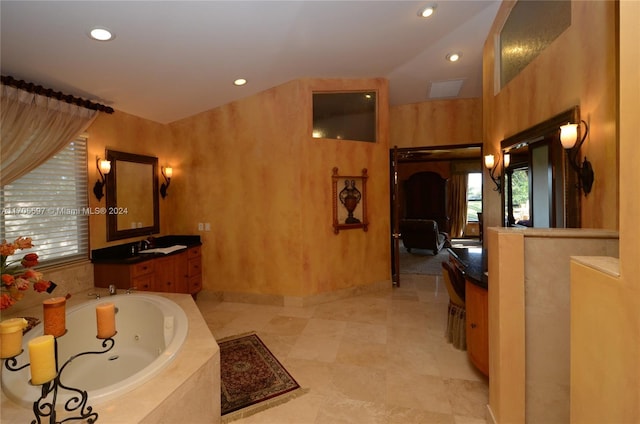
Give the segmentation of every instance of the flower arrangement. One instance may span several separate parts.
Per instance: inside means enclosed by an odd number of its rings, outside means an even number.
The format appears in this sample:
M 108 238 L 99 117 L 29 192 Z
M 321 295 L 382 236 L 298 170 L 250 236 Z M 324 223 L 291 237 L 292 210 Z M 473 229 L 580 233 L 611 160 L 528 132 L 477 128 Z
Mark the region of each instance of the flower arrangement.
M 1 281 L 0 288 L 1 292 L 0 299 L 0 311 L 9 308 L 24 296 L 22 292 L 27 290 L 31 284 L 36 292 L 44 292 L 51 293 L 56 286 L 54 282 L 43 280 L 43 274 L 31 269 L 38 264 L 38 255 L 35 253 L 29 253 L 19 260 L 8 261 L 8 257 L 14 255 L 17 250 L 33 248 L 32 239 L 28 237 L 18 237 L 13 243 L 9 243 L 4 239 L 0 245 L 0 261 Z M 22 268 L 17 266 L 18 262 Z

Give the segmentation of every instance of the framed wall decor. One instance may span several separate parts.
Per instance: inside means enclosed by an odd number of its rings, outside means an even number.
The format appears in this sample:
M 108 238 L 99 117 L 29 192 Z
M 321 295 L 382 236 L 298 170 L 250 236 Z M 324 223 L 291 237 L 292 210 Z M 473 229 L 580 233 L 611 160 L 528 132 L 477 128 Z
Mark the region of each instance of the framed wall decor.
M 360 176 L 349 176 L 339 175 L 337 167 L 334 167 L 332 177 L 333 213 L 333 221 L 334 233 L 338 234 L 340 230 L 363 228 L 363 232 L 368 230 L 368 225 L 366 203 L 366 184 L 368 176 L 366 167 Z

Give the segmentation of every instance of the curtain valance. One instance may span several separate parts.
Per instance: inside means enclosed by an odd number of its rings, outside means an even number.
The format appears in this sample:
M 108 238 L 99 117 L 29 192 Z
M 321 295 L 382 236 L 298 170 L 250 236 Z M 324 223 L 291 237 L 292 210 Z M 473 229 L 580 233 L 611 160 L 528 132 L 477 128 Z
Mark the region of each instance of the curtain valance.
M 6 185 L 37 167 L 66 146 L 84 132 L 97 116 L 98 111 L 94 110 L 48 96 L 26 91 L 4 83 L 4 77 L 0 89 L 0 185 Z

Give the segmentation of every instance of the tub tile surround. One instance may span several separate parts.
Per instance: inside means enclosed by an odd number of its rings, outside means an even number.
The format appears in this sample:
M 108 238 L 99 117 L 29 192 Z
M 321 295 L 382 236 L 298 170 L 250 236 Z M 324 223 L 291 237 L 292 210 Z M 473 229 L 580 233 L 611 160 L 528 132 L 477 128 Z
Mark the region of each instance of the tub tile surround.
M 178 422 L 207 424 L 220 422 L 220 358 L 218 346 L 191 296 L 183 294 L 155 293 L 174 301 L 185 310 L 189 320 L 189 328 L 187 338 L 178 355 L 158 376 L 114 401 L 93 404 L 89 398 L 89 403 L 99 415 L 99 422 L 116 424 L 129 423 L 174 423 Z M 0 422 L 30 422 L 33 418 L 32 410 L 17 406 L 2 393 L 1 398 L 2 409 L 0 413 Z M 68 301 L 68 307 L 86 301 L 88 291 L 84 291 L 72 296 Z M 40 306 L 23 310 L 21 314 L 41 318 L 43 309 Z
M 380 290 L 363 292 L 321 303 L 301 305 L 279 304 L 254 304 L 235 302 L 202 293 L 197 300 L 197 304 L 215 339 L 255 331 L 303 388 L 309 389 L 308 393 L 287 402 L 234 422 L 238 424 L 251 423 L 290 423 L 294 424 L 351 423 L 429 423 L 468 424 L 485 423 L 486 406 L 488 402 L 488 382 L 468 361 L 467 352 L 454 349 L 445 339 L 448 296 L 440 276 L 405 275 L 400 288 L 391 288 L 390 284 Z

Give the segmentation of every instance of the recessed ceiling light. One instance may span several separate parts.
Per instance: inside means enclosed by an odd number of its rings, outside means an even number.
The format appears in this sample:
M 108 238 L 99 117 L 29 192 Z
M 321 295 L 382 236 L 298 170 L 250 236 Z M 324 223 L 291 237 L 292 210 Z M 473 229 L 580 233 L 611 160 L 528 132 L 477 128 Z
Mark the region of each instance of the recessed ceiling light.
M 95 40 L 100 41 L 107 41 L 111 40 L 115 38 L 111 31 L 103 27 L 97 27 L 90 30 L 90 37 Z
M 459 60 L 461 58 L 462 54 L 460 53 L 451 53 L 446 56 L 446 59 L 451 62 L 455 62 Z
M 436 4 L 432 4 L 418 10 L 418 16 L 426 18 L 432 16 L 434 13 L 437 6 Z
M 241 78 L 238 79 L 234 80 L 233 84 L 237 86 L 241 86 L 246 84 L 248 80 Z

